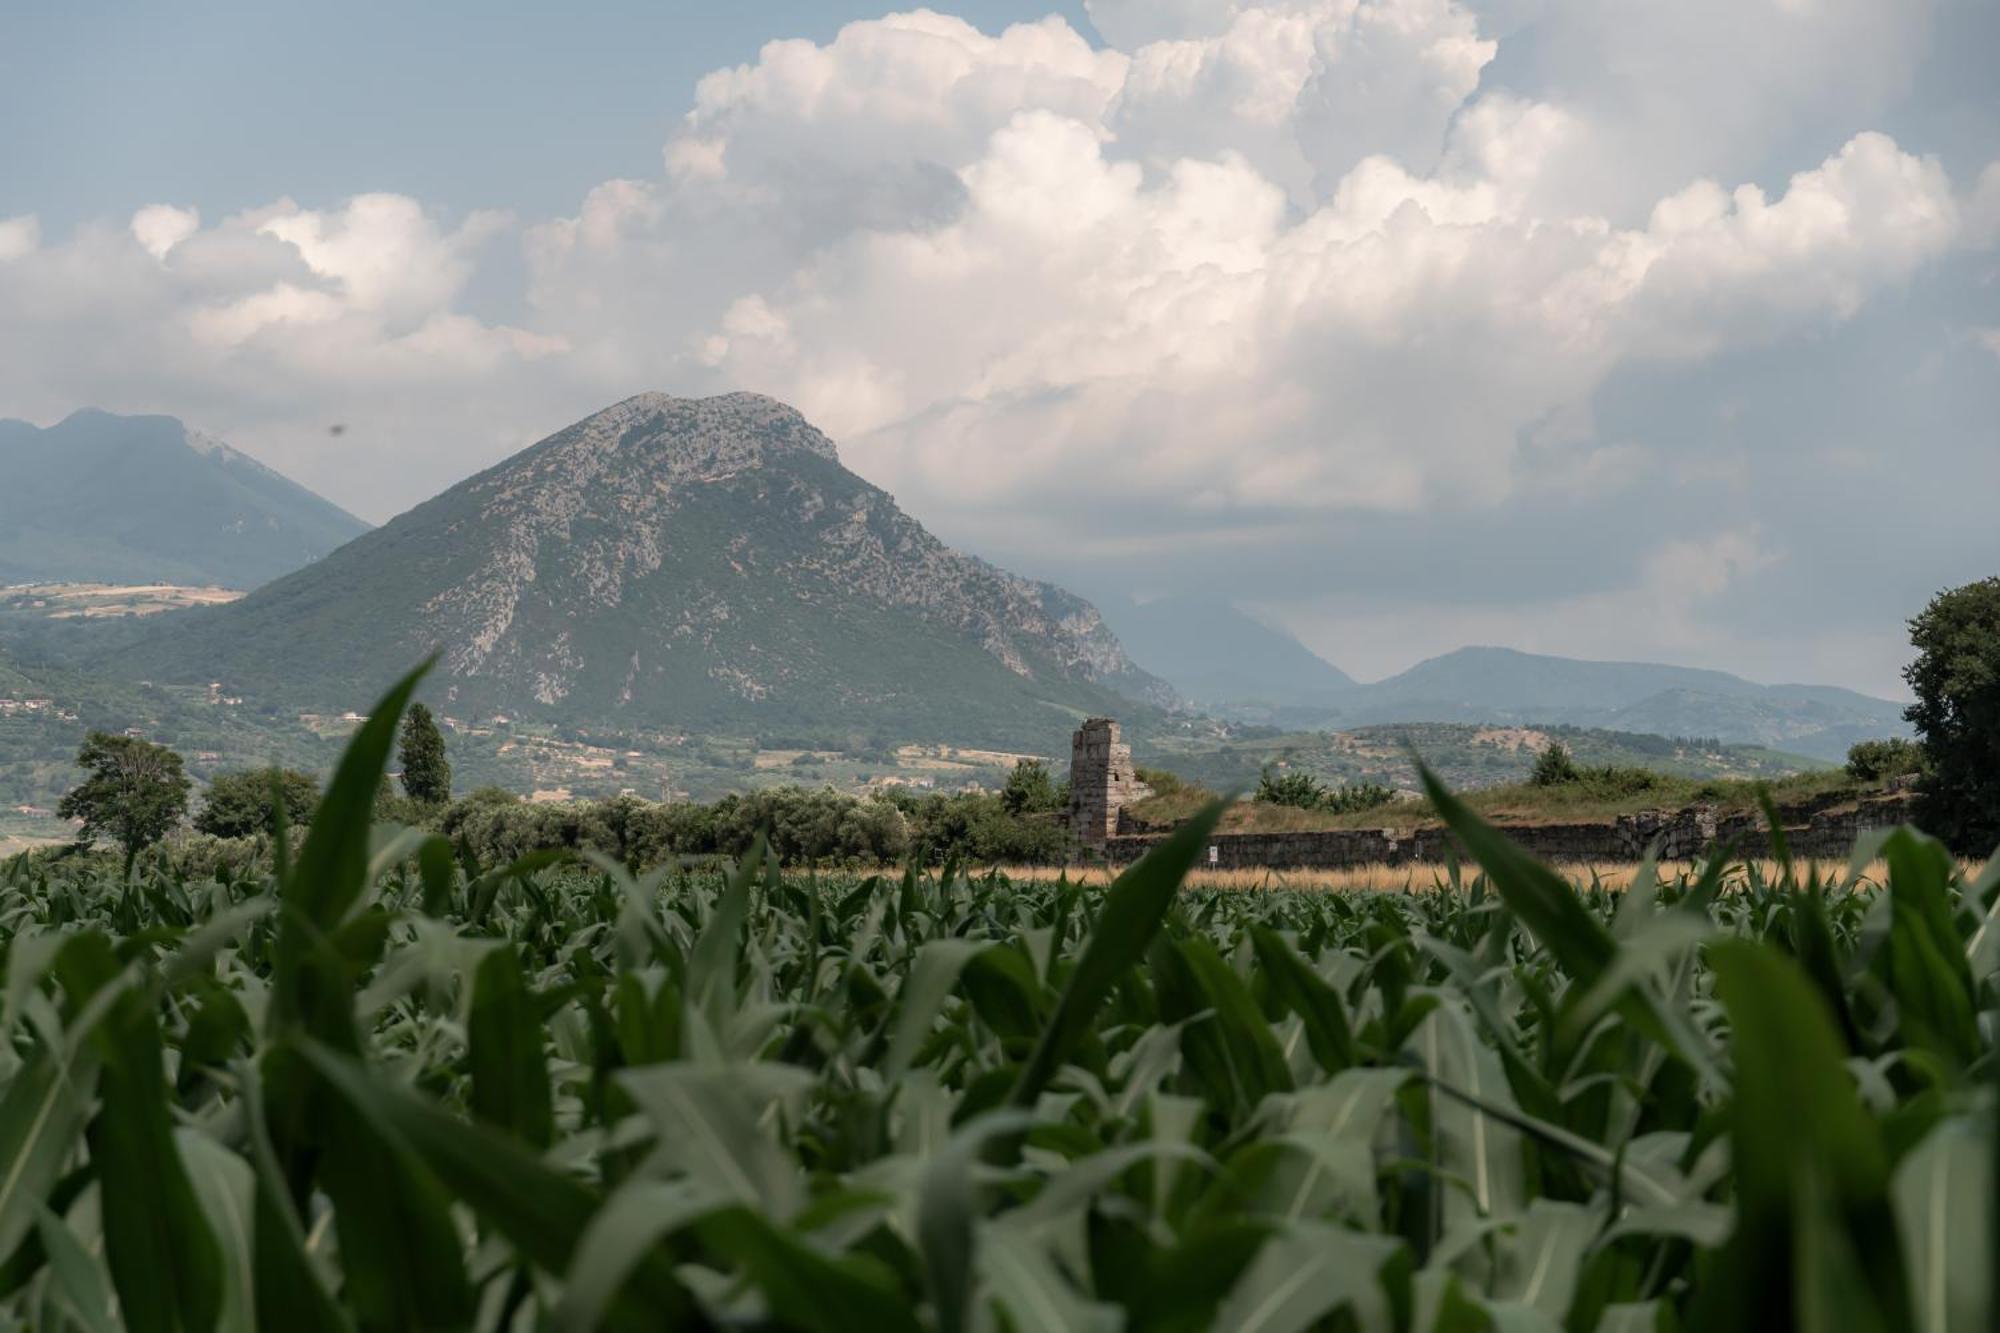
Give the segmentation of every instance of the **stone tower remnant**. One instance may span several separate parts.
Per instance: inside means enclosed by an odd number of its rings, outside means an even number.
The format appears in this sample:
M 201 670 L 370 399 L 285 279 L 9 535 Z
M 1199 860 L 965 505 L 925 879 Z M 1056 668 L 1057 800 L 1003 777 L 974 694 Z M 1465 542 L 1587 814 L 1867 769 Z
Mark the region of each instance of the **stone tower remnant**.
M 1089 717 L 1072 736 L 1070 816 L 1076 836 L 1085 846 L 1100 848 L 1118 831 L 1119 811 L 1126 805 L 1144 798 L 1151 792 L 1137 777 L 1129 745 L 1121 743 L 1119 725 L 1114 719 Z

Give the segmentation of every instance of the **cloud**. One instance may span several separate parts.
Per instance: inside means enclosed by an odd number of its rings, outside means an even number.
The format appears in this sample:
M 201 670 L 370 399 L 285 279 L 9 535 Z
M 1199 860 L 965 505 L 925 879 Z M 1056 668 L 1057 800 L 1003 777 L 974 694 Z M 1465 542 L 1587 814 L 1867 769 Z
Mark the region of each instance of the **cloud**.
M 31 253 L 38 247 L 40 232 L 39 221 L 33 214 L 0 219 L 0 262 L 21 258 Z
M 497 211 L 454 217 L 408 196 L 369 193 L 323 208 L 282 201 L 207 225 L 193 208 L 159 205 L 52 241 L 27 216 L 0 223 L 0 409 L 51 418 L 82 402 L 182 412 L 378 517 L 611 399 L 642 389 L 758 389 L 793 401 L 840 440 L 846 459 L 949 535 L 1017 565 L 1132 580 L 1215 560 L 1243 574 L 1352 557 L 1345 532 L 1365 528 L 1408 561 L 1471 530 L 1522 543 L 1530 522 L 1618 532 L 1595 514 L 1641 493 L 1733 496 L 1776 455 L 1810 457 L 1811 440 L 1777 431 L 1721 449 L 1703 377 L 1833 340 L 2000 241 L 2000 162 L 1970 181 L 1878 129 L 1878 115 L 1910 93 L 1934 1 L 1346 0 L 1090 0 L 1100 47 L 1056 17 L 991 33 L 930 10 L 847 24 L 828 42 L 784 40 L 701 80 L 652 177 L 603 181 L 567 216 L 516 225 Z M 1555 623 L 1578 624 L 1613 598 L 1657 599 L 1662 568 L 1691 593 L 1673 614 L 1699 638 L 1715 605 L 1802 567 L 1798 534 L 1731 512 L 1698 527 L 1733 537 L 1636 541 L 1591 566 L 1600 586 L 1546 592 Z M 476 317 L 469 297 L 491 252 L 516 238 L 528 275 L 514 323 Z M 1613 435 L 1601 425 L 1607 403 L 1652 381 L 1689 387 Z M 1332 608 L 1291 585 L 1273 595 L 1303 618 L 1383 625 L 1408 609 Z M 1933 362 L 1970 374 L 1952 355 L 1980 319 L 1939 319 Z M 1479 620 L 1447 599 L 1435 602 L 1440 636 Z
M 180 243 L 199 229 L 199 215 L 197 210 L 176 208 L 170 205 L 150 205 L 134 213 L 130 226 L 132 234 L 141 247 L 158 259 L 163 259 Z
M 367 480 L 413 489 L 444 484 L 464 474 L 468 448 L 485 449 L 508 437 L 501 415 L 533 416 L 532 404 L 553 386 L 527 373 L 563 344 L 547 335 L 481 322 L 456 309 L 480 251 L 505 225 L 499 214 L 478 214 L 449 226 L 408 197 L 367 194 L 330 210 L 306 209 L 288 200 L 202 226 L 196 212 L 157 204 L 140 209 L 125 228 L 86 226 L 56 244 L 34 245 L 33 227 L 0 225 L 0 308 L 0 403 L 8 413 L 49 421 L 85 404 L 129 411 L 171 411 L 245 444 L 342 501 L 368 509 Z M 494 417 L 477 423 L 471 441 L 458 434 L 463 403 L 490 395 Z M 351 427 L 331 446 L 325 427 L 335 420 Z

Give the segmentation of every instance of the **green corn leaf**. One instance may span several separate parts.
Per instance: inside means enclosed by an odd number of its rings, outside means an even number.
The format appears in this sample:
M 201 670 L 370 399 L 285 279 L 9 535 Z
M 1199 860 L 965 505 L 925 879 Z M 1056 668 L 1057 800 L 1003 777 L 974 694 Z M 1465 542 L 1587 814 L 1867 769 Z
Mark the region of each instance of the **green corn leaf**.
M 157 1015 L 150 990 L 118 989 L 107 1014 L 88 1034 L 100 1062 L 101 1106 L 87 1133 L 91 1156 L 100 1179 L 106 1262 L 116 1286 L 126 1325 L 136 1333 L 181 1333 L 214 1328 L 222 1305 L 222 1262 L 215 1238 L 196 1199 L 173 1136 Z M 117 984 L 121 970 L 106 939 L 94 931 L 75 936 L 57 957 L 55 971 L 75 1007 Z
M 1327 1074 L 1336 1074 L 1359 1062 L 1348 1013 L 1337 990 L 1316 973 L 1294 949 L 1266 925 L 1252 926 L 1251 937 L 1258 961 L 1281 1002 L 1302 1020 L 1313 1056 Z
M 1496 1298 L 1535 1309 L 1559 1328 L 1567 1320 L 1581 1272 L 1584 1257 L 1603 1220 L 1602 1211 L 1579 1204 L 1537 1199 L 1528 1204 L 1513 1235 L 1502 1248 L 1502 1260 L 1493 1288 Z
M 892 1082 L 908 1068 L 954 988 L 966 964 L 983 947 L 975 941 L 953 938 L 928 941 L 919 947 L 898 996 L 894 1030 L 881 1065 L 884 1079 Z
M 617 1083 L 652 1118 L 659 1131 L 659 1153 L 716 1198 L 753 1205 L 780 1219 L 789 1218 L 805 1200 L 799 1168 L 760 1124 L 767 1100 L 759 1097 L 745 1067 L 699 1068 L 684 1064 L 665 1064 L 620 1072 Z M 810 1077 L 789 1067 L 767 1066 L 763 1072 L 795 1088 Z
M 404 712 L 415 689 L 431 665 L 427 662 L 395 685 L 376 706 L 345 749 L 333 779 L 317 810 L 289 881 L 283 884 L 284 912 L 275 960 L 271 1016 L 279 1028 L 300 1024 L 317 1038 L 343 1050 L 356 1050 L 350 989 L 336 960 L 329 958 L 326 944 L 366 888 L 375 797 Z
M 1888 946 L 1888 974 L 1907 1039 L 1963 1069 L 1977 1060 L 1983 1047 L 1975 1018 L 1972 982 L 1964 945 L 1955 927 L 1950 896 L 1951 860 L 1941 845 L 1906 829 L 1897 831 L 1882 847 L 1890 866 L 1891 919 Z
M 1004 1313 L 1013 1329 L 1052 1333 L 1114 1333 L 1123 1325 L 1118 1311 L 1081 1293 L 1037 1242 L 1013 1228 L 989 1225 L 980 1229 L 974 1249 L 982 1294 Z
M 1972 1117 L 1955 1117 L 1939 1123 L 1898 1165 L 1891 1185 L 1913 1300 L 1913 1327 L 1921 1333 L 1969 1333 L 1990 1329 L 1993 1273 L 1989 1263 L 1994 1243 L 1994 1155 L 1991 1131 Z
M 456 885 L 456 859 L 449 841 L 441 837 L 431 837 L 416 850 L 422 890 L 422 911 L 433 918 L 444 916 L 451 906 Z
M 546 1148 L 552 1140 L 553 1124 L 550 1081 L 544 1051 L 544 1030 L 535 1001 L 529 993 L 512 945 L 502 945 L 487 952 L 474 973 L 468 1028 L 468 1060 L 472 1076 L 472 1111 L 482 1120 L 511 1133 L 535 1148 Z
M 1738 1217 L 1736 1230 L 1697 1296 L 1695 1326 L 1720 1330 L 1789 1327 L 1898 1327 L 1910 1308 L 1888 1188 L 1888 1165 L 1879 1130 L 1866 1113 L 1846 1068 L 1836 1026 L 1823 1000 L 1796 964 L 1765 946 L 1735 939 L 1710 946 L 1709 957 L 1732 1026 L 1735 1093 L 1730 1119 Z
M 1465 1092 L 1464 1098 L 1434 1097 L 1431 1109 L 1433 1141 L 1442 1170 L 1464 1184 L 1466 1189 L 1445 1191 L 1443 1214 L 1447 1228 L 1480 1218 L 1512 1218 L 1526 1203 L 1527 1183 L 1521 1136 L 1513 1121 L 1520 1115 L 1496 1052 L 1479 1041 L 1471 1020 L 1456 1004 L 1439 1004 L 1413 1034 L 1408 1048 L 1433 1081 Z M 1488 1105 L 1510 1114 L 1503 1116 L 1488 1113 Z
M 1180 953 L 1212 1012 L 1211 1027 L 1224 1043 L 1243 1079 L 1242 1085 L 1248 1105 L 1254 1105 L 1273 1092 L 1291 1091 L 1293 1082 L 1282 1051 L 1246 986 L 1204 937 L 1194 936 L 1166 943 Z
M 1034 1122 L 1025 1112 L 991 1112 L 961 1127 L 926 1166 L 919 1193 L 917 1232 L 929 1289 L 941 1333 L 961 1333 L 971 1322 L 973 1292 L 975 1231 L 978 1209 L 973 1178 L 979 1148 L 996 1134 L 1024 1131 Z
M 12 1257 L 37 1224 L 37 1217 L 75 1147 L 94 1098 L 100 1070 L 95 1050 L 87 1046 L 71 1054 L 58 1045 L 43 1045 L 8 1081 L 0 1102 L 0 1257 Z
M 1226 807 L 1224 800 L 1211 803 L 1148 855 L 1117 878 L 1108 890 L 1083 950 L 1058 1000 L 1057 1008 L 1009 1096 L 1015 1106 L 1030 1106 L 1080 1041 L 1117 980 L 1143 957 L 1174 897 Z
M 635 1179 L 620 1187 L 591 1218 L 577 1244 L 556 1316 L 556 1326 L 566 1333 L 585 1333 L 598 1327 L 634 1270 L 665 1241 L 728 1203 L 688 1183 Z
M 307 1042 L 299 1053 L 337 1094 L 345 1110 L 418 1157 L 453 1194 L 502 1235 L 527 1259 L 554 1276 L 570 1271 L 577 1245 L 601 1205 L 596 1195 L 569 1176 L 556 1172 L 513 1140 L 482 1125 L 468 1123 L 424 1102 L 409 1091 L 381 1082 L 352 1059 Z M 688 1318 L 693 1306 L 665 1256 L 656 1252 L 638 1264 L 608 1323 L 623 1330 L 673 1325 Z
M 432 1172 L 401 1141 L 361 1114 L 326 1114 L 320 1182 L 333 1203 L 344 1278 L 343 1299 L 351 1304 L 364 1328 L 456 1328 L 470 1323 L 473 1305 L 460 1239 L 448 1209 L 449 1197 Z
M 707 1012 L 718 1028 L 726 1021 L 726 1014 L 734 1009 L 737 966 L 741 956 L 745 923 L 749 911 L 752 889 L 766 849 L 761 835 L 739 865 L 727 886 L 715 902 L 710 916 L 689 953 L 686 992 L 692 1004 Z
M 1616 944 L 1608 928 L 1585 909 L 1572 885 L 1506 839 L 1449 792 L 1428 768 L 1420 766 L 1420 776 L 1432 807 L 1488 875 L 1507 904 L 1554 955 L 1573 979 L 1586 984 L 1594 982 L 1615 956 Z
M 1040 1037 L 1048 1011 L 1046 993 L 1030 960 L 1014 943 L 996 943 L 977 950 L 961 967 L 961 982 L 979 1018 L 1001 1038 L 1020 1042 L 1022 1049 Z
M 41 1208 L 36 1218 L 37 1233 L 47 1258 L 55 1289 L 68 1313 L 89 1333 L 122 1333 L 122 1326 L 114 1313 L 115 1301 L 113 1285 L 102 1261 L 82 1244 L 64 1220 Z
M 920 1327 L 889 1271 L 864 1255 L 828 1257 L 757 1212 L 737 1205 L 707 1215 L 695 1227 L 708 1253 L 735 1263 L 763 1296 L 782 1326 L 829 1333 L 869 1330 L 884 1333 L 919 1333 Z
M 1214 1327 L 1241 1333 L 1301 1333 L 1337 1311 L 1345 1311 L 1363 1333 L 1388 1333 L 1395 1325 L 1391 1286 L 1399 1280 L 1393 1264 L 1405 1252 L 1401 1242 L 1391 1237 L 1365 1235 L 1321 1223 L 1291 1223 L 1269 1239 L 1218 1310 Z
M 255 1333 L 257 1309 L 254 1282 L 254 1220 L 257 1180 L 250 1164 L 199 1130 L 184 1128 L 174 1131 L 175 1144 L 207 1223 L 215 1236 L 221 1260 L 222 1300 L 215 1327 L 221 1333 Z
M 1608 928 L 1586 909 L 1572 886 L 1553 871 L 1528 856 L 1453 796 L 1428 768 L 1420 765 L 1420 775 L 1432 807 L 1473 855 L 1510 908 L 1557 959 L 1581 994 L 1599 982 L 1615 960 L 1620 947 Z M 1710 1083 L 1722 1082 L 1702 1032 L 1684 1014 L 1644 990 L 1624 990 L 1615 1007 L 1627 1022 L 1692 1066 Z

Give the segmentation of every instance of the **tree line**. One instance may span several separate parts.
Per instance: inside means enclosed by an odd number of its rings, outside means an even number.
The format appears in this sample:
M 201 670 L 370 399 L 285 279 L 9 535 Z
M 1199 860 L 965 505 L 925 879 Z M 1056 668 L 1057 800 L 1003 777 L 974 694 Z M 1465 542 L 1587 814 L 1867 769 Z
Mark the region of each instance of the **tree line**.
M 630 865 L 654 865 L 674 856 L 741 855 L 762 832 L 777 855 L 791 863 L 898 863 L 912 858 L 935 864 L 954 858 L 986 864 L 1056 864 L 1070 859 L 1076 848 L 1067 817 L 1068 790 L 1040 760 L 1021 760 L 999 792 L 921 793 L 894 786 L 866 796 L 791 785 L 726 796 L 713 803 L 658 803 L 627 795 L 604 800 L 540 804 L 490 786 L 455 800 L 445 740 L 430 710 L 416 703 L 404 718 L 398 743 L 399 787 L 385 777 L 375 805 L 378 820 L 437 830 L 479 864 L 508 864 L 530 854 L 557 849 L 598 852 Z M 62 801 L 61 816 L 79 821 L 78 843 L 114 842 L 131 858 L 182 826 L 215 839 L 267 838 L 309 826 L 321 792 L 314 775 L 281 767 L 225 772 L 214 777 L 190 819 L 193 784 L 174 750 L 138 737 L 92 732 L 77 756 L 88 777 Z

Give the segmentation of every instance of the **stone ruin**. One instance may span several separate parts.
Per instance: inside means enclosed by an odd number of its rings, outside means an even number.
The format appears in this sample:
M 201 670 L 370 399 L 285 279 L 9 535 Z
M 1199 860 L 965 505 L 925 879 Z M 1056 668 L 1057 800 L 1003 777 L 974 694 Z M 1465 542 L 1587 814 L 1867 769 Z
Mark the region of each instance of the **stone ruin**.
M 1119 725 L 1113 719 L 1089 717 L 1072 737 L 1070 818 L 1078 840 L 1087 847 L 1102 848 L 1118 830 L 1118 815 L 1123 807 L 1151 795 L 1150 789 L 1136 777 L 1130 746 L 1121 742 Z

